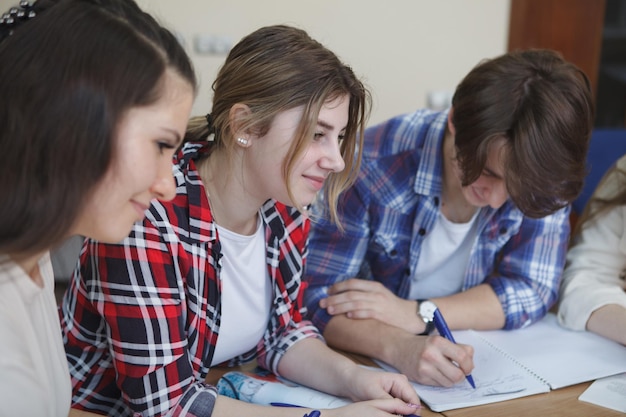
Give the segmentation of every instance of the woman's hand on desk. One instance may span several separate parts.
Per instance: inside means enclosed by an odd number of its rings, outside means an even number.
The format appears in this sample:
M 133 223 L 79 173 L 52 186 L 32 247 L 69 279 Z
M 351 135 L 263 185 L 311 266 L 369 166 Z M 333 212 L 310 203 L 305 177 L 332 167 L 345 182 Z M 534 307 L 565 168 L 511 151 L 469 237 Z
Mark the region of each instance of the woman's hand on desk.
M 351 359 L 331 349 L 322 340 L 309 338 L 299 341 L 288 350 L 279 363 L 278 371 L 280 375 L 295 382 L 323 391 L 336 396 L 345 397 L 355 401 L 396 398 L 408 403 L 419 404 L 419 397 L 405 375 L 368 369 L 358 365 Z
M 396 296 L 379 282 L 355 278 L 339 282 L 330 287 L 328 291 L 328 297 L 320 300 L 320 307 L 325 308 L 329 314 L 334 315 L 344 314 L 351 319 L 374 319 L 399 328 L 413 334 L 421 333 L 426 325 L 416 316 L 416 304 L 414 300 L 406 300 Z
M 332 409 L 320 409 L 322 417 L 388 417 L 400 415 L 408 416 L 411 415 L 420 415 L 420 406 L 416 404 L 408 404 L 398 399 L 380 399 L 355 403 Z M 302 417 L 306 415 L 316 415 L 308 408 L 281 406 L 268 406 L 249 403 L 220 395 L 217 398 L 212 415 L 214 417 L 248 416 L 263 417 Z
M 419 404 L 419 399 L 412 385 L 408 382 L 408 378 L 404 375 L 397 373 L 374 371 L 358 366 L 350 367 L 349 374 L 344 378 L 349 398 L 356 401 L 375 399 L 397 398 L 409 403 Z
M 599 308 L 592 313 L 589 318 L 586 325 L 586 330 L 596 333 L 613 340 L 626 346 L 626 308 L 617 304 L 608 304 Z
M 405 416 L 412 415 L 420 415 L 421 406 L 416 404 L 407 404 L 398 399 L 385 399 L 383 400 L 373 400 L 355 403 L 350 405 L 335 409 L 323 410 L 322 417 L 352 417 L 356 416 L 363 417 L 387 417 L 401 415 Z

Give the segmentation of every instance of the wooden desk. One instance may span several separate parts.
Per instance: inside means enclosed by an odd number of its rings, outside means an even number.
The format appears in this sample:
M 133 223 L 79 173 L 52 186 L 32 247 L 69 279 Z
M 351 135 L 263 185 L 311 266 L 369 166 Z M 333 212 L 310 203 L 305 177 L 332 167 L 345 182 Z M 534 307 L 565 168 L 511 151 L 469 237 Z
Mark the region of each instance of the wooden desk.
M 625 414 L 577 400 L 591 383 L 587 382 L 541 394 L 489 404 L 447 411 L 439 413 L 432 411 L 425 406 L 421 413 L 421 417 L 529 417 L 624 417 Z M 251 363 L 242 367 L 234 368 L 212 368 L 205 381 L 214 385 L 224 373 L 236 370 L 252 370 L 257 363 Z M 369 366 L 375 366 L 374 362 L 363 356 L 341 352 L 350 357 L 358 363 Z

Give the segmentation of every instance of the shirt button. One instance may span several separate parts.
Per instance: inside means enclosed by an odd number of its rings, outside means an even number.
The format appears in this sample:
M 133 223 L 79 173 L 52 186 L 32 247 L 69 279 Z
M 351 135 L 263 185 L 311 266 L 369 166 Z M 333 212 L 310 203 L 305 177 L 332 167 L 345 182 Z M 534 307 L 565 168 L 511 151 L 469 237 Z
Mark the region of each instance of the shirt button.
M 418 232 L 418 233 L 420 236 L 424 236 L 426 234 L 426 230 L 424 228 L 420 228 Z

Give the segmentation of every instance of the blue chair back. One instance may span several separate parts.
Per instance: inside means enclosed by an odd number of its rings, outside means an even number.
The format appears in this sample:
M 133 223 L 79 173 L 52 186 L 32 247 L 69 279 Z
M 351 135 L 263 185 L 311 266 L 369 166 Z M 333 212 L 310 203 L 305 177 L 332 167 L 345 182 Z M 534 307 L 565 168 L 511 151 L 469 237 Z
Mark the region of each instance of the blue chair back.
M 599 182 L 604 175 L 614 164 L 618 159 L 626 153 L 626 129 L 594 129 L 591 139 L 587 159 L 587 167 L 589 171 L 582 191 L 580 195 L 572 204 L 572 209 L 575 214 L 580 215 Z

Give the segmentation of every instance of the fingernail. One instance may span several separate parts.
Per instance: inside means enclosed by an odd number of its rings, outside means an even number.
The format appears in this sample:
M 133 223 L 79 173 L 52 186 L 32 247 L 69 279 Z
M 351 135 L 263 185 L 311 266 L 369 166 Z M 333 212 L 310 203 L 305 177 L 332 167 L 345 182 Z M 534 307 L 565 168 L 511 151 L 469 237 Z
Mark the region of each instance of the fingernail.
M 408 406 L 416 409 L 420 409 L 422 408 L 421 404 L 416 404 L 411 403 L 407 404 Z

